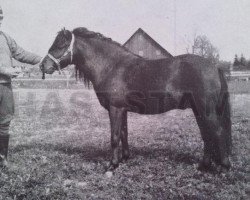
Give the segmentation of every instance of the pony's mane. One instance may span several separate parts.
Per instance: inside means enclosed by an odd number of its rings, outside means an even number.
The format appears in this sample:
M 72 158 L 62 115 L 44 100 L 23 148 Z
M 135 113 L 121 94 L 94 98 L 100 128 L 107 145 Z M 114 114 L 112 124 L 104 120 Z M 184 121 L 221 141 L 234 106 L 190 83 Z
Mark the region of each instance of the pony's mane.
M 84 83 L 85 87 L 87 87 L 89 90 L 92 86 L 88 73 L 87 75 L 85 71 L 85 73 L 81 70 L 79 66 L 75 66 L 75 75 L 77 82 L 79 79 L 79 81 Z
M 103 41 L 106 41 L 117 46 L 125 51 L 135 55 L 134 53 L 130 52 L 127 48 L 123 46 L 119 43 L 115 41 L 114 41 L 110 38 L 109 38 L 98 32 L 91 31 L 84 27 L 80 27 L 76 28 L 72 31 L 74 35 L 83 38 L 94 38 L 99 39 Z M 76 71 L 78 75 L 80 81 L 84 82 L 85 86 L 89 88 L 91 85 L 88 74 L 83 73 L 80 69 L 80 66 L 76 66 Z
M 83 27 L 78 27 L 73 30 L 73 33 L 77 36 L 84 38 L 92 38 L 101 39 L 101 40 L 109 42 L 118 46 L 122 48 L 123 50 L 128 51 L 124 46 L 117 42 L 112 40 L 111 38 L 107 37 L 102 34 L 98 32 L 89 31 L 87 28 Z
M 104 41 L 107 41 L 123 49 L 123 50 L 135 55 L 137 55 L 132 52 L 131 52 L 125 47 L 119 43 L 115 41 L 114 41 L 110 38 L 109 38 L 98 32 L 89 31 L 87 28 L 83 27 L 77 27 L 79 28 L 75 28 L 72 32 L 75 36 L 78 36 L 84 38 L 93 38 L 100 39 Z M 71 33 L 70 31 L 63 28 L 63 29 L 59 31 L 55 40 L 51 47 L 51 49 L 56 46 L 58 46 L 64 43 L 67 41 L 71 40 Z

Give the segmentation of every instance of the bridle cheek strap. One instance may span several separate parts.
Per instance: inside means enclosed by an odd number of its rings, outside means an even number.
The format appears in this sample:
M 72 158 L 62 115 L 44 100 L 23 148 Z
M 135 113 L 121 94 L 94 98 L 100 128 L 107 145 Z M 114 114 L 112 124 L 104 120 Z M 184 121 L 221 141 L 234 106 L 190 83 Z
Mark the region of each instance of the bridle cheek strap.
M 48 53 L 48 57 L 55 62 L 58 68 L 59 74 L 61 74 L 61 70 L 60 63 L 61 60 L 54 58 L 52 55 Z
M 73 33 L 72 34 L 72 39 L 69 47 L 63 55 L 59 58 L 58 59 L 54 57 L 54 56 L 49 53 L 47 54 L 49 58 L 55 62 L 58 68 L 59 74 L 61 74 L 61 68 L 60 63 L 62 59 L 70 53 L 71 59 L 70 64 L 72 64 L 73 58 L 73 46 L 75 41 L 75 37 Z
M 71 43 L 69 47 L 69 50 L 71 54 L 71 60 L 70 65 L 72 63 L 73 59 L 73 46 L 75 42 L 75 37 L 73 33 L 72 34 L 72 39 Z

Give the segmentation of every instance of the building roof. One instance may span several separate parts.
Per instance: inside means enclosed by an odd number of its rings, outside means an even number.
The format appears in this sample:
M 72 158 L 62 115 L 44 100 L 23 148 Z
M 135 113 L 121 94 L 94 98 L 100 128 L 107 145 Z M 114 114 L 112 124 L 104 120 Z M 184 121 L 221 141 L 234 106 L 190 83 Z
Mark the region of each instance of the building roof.
M 125 45 L 131 41 L 129 40 L 133 40 L 132 39 L 136 34 L 140 33 L 154 45 L 162 51 L 162 53 L 166 55 L 166 56 L 170 56 L 173 57 L 171 54 L 158 43 L 150 36 L 143 30 L 140 28 L 123 44 L 123 46 L 127 46 Z

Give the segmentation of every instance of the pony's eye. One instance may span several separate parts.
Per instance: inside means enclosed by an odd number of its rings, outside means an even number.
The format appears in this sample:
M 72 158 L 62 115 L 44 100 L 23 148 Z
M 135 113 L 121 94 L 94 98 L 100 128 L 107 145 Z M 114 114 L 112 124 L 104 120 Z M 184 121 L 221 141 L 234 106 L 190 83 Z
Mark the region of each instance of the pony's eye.
M 67 47 L 65 44 L 60 44 L 62 45 L 58 45 L 58 49 L 62 50 Z

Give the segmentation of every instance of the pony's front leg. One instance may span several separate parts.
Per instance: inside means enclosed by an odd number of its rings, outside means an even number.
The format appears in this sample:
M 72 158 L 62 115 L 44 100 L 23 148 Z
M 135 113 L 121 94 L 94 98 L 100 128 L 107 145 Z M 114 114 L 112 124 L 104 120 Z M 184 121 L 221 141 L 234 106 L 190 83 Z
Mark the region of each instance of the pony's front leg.
M 113 107 L 115 106 L 110 106 L 109 113 L 111 129 L 111 139 L 112 157 L 109 167 L 108 166 L 108 171 L 112 171 L 119 166 L 119 144 L 121 137 L 121 130 L 123 122 L 123 117 L 125 110 L 126 109 L 121 108 Z
M 123 115 L 122 124 L 121 134 L 122 148 L 122 160 L 125 161 L 129 158 L 130 154 L 129 151 L 128 138 L 127 117 L 127 111 L 125 111 Z

